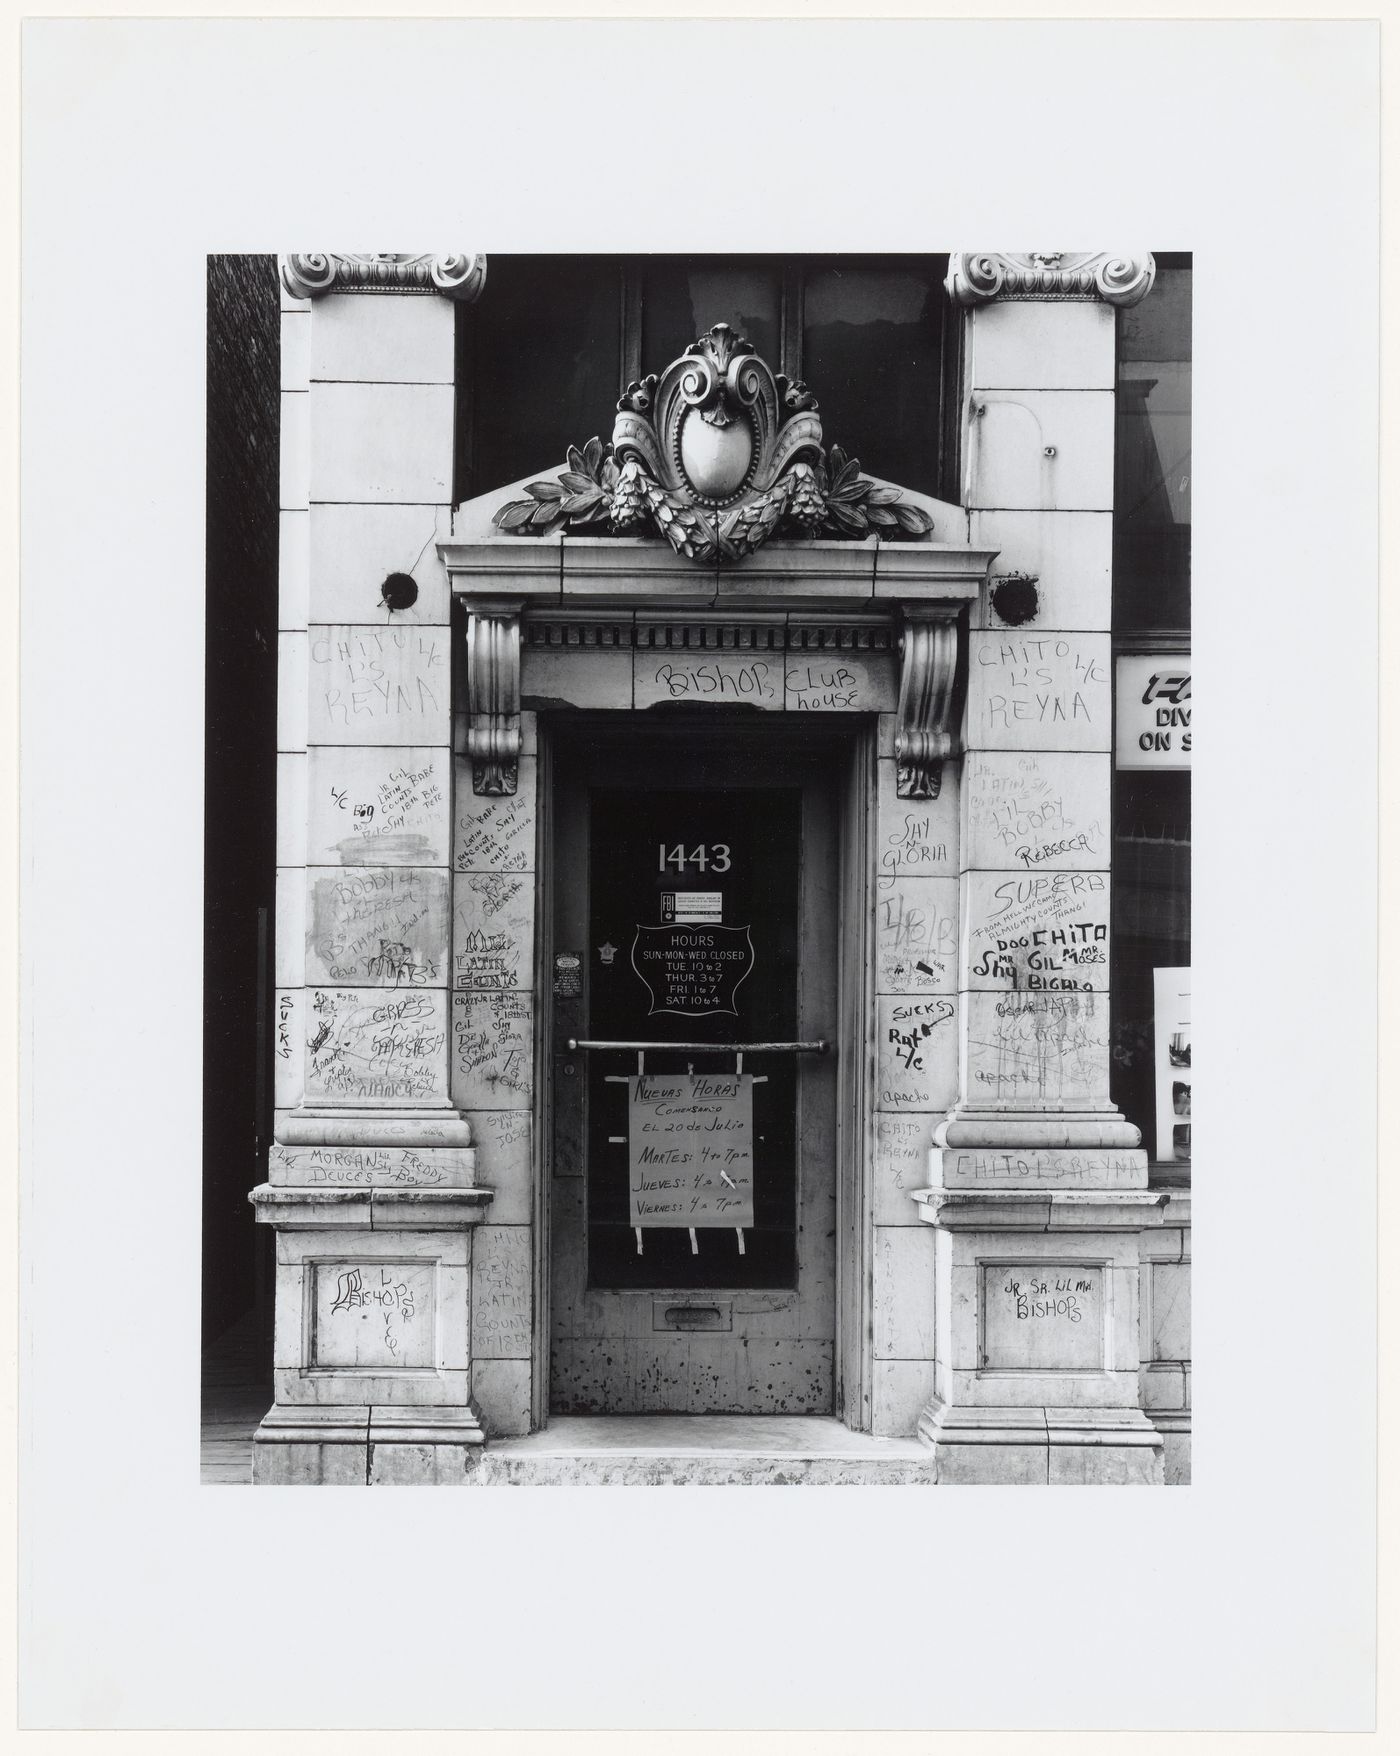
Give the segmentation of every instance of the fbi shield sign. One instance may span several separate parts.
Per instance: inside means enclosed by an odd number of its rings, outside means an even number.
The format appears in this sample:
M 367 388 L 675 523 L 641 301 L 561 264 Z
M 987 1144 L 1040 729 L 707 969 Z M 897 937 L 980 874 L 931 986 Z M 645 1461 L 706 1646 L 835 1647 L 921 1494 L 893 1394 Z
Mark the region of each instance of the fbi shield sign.
M 651 1002 L 649 1015 L 666 1014 L 695 1018 L 720 1014 L 737 1016 L 736 993 L 753 968 L 755 955 L 748 927 L 676 925 L 649 926 L 638 925 L 631 954 L 633 967 L 649 991 Z

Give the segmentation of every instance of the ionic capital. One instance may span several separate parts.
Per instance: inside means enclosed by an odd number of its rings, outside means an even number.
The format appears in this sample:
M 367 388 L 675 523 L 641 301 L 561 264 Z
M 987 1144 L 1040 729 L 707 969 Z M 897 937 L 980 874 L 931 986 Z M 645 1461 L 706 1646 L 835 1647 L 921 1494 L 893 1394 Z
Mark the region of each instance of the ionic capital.
M 1133 306 L 1152 288 L 1156 265 L 1150 253 L 1125 254 L 1113 252 L 953 252 L 944 286 L 953 302 L 965 306 L 979 306 L 997 299 L 1060 301 L 1097 299 L 1118 307 Z
M 278 260 L 283 287 L 294 298 L 316 299 L 329 292 L 441 294 L 461 303 L 474 303 L 484 288 L 488 263 L 484 254 L 352 254 L 312 253 L 280 255 Z

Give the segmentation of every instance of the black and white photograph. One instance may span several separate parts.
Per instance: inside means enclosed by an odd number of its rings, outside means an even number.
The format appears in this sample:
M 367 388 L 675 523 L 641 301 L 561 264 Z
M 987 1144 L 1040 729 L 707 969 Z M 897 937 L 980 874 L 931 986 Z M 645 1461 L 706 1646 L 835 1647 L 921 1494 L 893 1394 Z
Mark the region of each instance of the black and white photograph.
M 597 1735 L 609 1755 L 790 1736 L 793 1751 L 884 1733 L 1007 1733 L 1052 1753 L 1084 1733 L 1367 1731 L 1376 1720 L 1378 755 L 1379 35 L 1373 20 L 293 19 L 31 19 L 23 33 L 20 556 L 20 1719 L 31 1731 L 340 1732 Z M 1203 1059 L 1201 1154 L 1193 1153 L 1196 1038 Z
M 1185 1128 L 1156 1153 L 1154 975 L 1190 970 L 1192 256 L 1187 251 L 785 255 L 297 254 L 209 258 L 207 763 L 205 1478 L 259 1484 L 729 1483 L 1182 1485 L 1191 1479 L 1191 1203 Z

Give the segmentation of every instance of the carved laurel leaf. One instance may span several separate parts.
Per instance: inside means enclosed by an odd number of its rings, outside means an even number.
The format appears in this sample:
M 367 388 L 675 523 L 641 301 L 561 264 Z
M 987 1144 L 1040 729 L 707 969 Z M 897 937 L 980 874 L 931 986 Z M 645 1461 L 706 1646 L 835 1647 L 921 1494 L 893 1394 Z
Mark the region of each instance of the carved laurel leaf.
M 901 503 L 893 507 L 895 518 L 902 529 L 909 534 L 925 534 L 933 529 L 933 519 L 925 509 Z
M 828 500 L 828 508 L 831 518 L 844 530 L 862 536 L 868 534 L 868 524 L 864 508 L 860 506 L 834 500 Z
M 726 559 L 737 559 L 758 549 L 774 531 L 788 508 L 795 484 L 790 476 L 755 500 L 729 514 L 720 529 L 720 550 Z
M 537 503 L 530 500 L 522 500 L 508 503 L 497 510 L 492 521 L 503 531 L 510 532 L 517 531 L 531 522 Z
M 870 503 L 865 508 L 868 519 L 871 525 L 882 527 L 898 527 L 898 521 L 893 511 L 887 507 Z
M 554 502 L 562 498 L 564 490 L 559 483 L 539 482 L 527 484 L 526 491 L 534 500 L 541 502 Z
M 708 524 L 687 504 L 646 478 L 645 483 L 646 500 L 658 530 L 677 551 L 692 560 L 711 558 L 715 551 L 715 544 Z
M 860 477 L 858 460 L 852 459 L 845 465 L 836 478 L 831 489 L 831 498 L 844 501 L 864 499 L 869 484 Z
M 600 473 L 604 455 L 604 449 L 600 439 L 596 436 L 589 439 L 584 449 L 584 470 L 596 483 L 600 478 Z

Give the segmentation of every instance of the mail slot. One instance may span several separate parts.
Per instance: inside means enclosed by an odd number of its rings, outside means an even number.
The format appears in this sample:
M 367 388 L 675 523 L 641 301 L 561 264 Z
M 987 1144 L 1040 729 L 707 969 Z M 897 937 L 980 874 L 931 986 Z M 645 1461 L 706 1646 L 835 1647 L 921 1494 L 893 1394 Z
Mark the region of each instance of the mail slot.
M 653 1330 L 716 1331 L 728 1332 L 732 1330 L 732 1304 L 728 1301 L 708 1301 L 702 1304 L 682 1304 L 657 1299 L 653 1306 Z

